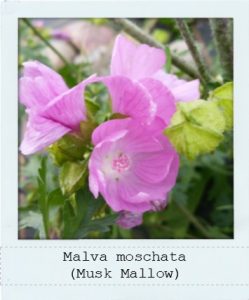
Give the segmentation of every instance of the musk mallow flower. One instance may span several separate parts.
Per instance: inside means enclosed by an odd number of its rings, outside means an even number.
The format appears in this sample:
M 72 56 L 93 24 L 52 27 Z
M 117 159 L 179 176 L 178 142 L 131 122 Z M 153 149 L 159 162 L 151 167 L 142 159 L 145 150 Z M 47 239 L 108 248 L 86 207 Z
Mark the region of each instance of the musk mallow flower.
M 199 86 L 200 84 L 198 79 L 189 81 L 178 79 L 176 75 L 168 74 L 163 70 L 166 61 L 166 57 L 163 50 L 143 44 L 138 45 L 132 42 L 132 41 L 120 34 L 116 38 L 112 55 L 111 66 L 111 75 L 122 75 L 143 83 L 146 88 L 148 81 L 143 82 L 144 79 L 152 78 L 161 82 L 165 86 L 167 87 L 170 92 L 174 97 L 176 101 L 189 101 L 196 100 L 200 98 Z
M 167 194 L 174 186 L 178 172 L 179 164 L 179 159 L 176 152 L 168 140 L 159 130 L 161 125 L 154 122 L 151 126 L 142 124 L 136 120 L 129 118 L 125 119 L 111 120 L 102 124 L 95 129 L 92 135 L 92 141 L 94 148 L 89 161 L 89 186 L 92 193 L 97 198 L 100 193 L 111 208 L 117 212 L 128 211 L 126 212 L 141 213 L 155 209 L 155 206 L 165 205 Z
M 25 106 L 28 117 L 24 138 L 20 146 L 21 152 L 26 155 L 36 152 L 50 145 L 67 133 L 79 130 L 80 122 L 86 119 L 86 110 L 83 97 L 84 93 L 84 87 L 94 79 L 90 77 L 74 87 L 69 89 L 60 75 L 45 65 L 37 61 L 29 61 L 24 64 L 23 76 L 19 80 L 19 94 L 21 103 Z

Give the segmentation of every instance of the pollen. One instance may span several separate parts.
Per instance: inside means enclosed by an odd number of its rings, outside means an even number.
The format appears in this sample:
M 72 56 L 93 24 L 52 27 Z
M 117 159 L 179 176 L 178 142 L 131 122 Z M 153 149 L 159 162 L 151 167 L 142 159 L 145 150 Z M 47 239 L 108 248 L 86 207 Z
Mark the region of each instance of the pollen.
M 116 157 L 118 158 L 113 159 L 112 164 L 112 169 L 118 172 L 119 173 L 121 173 L 129 169 L 130 165 L 130 161 L 127 155 L 123 153 L 121 153 Z

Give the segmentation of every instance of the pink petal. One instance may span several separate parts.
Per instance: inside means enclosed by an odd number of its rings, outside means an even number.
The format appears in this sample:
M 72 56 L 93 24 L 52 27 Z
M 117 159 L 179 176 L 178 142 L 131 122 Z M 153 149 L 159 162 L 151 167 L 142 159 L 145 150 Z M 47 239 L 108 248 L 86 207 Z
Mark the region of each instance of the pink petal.
M 59 94 L 65 92 L 68 88 L 63 79 L 59 74 L 44 64 L 43 64 L 38 61 L 28 61 L 23 63 L 24 67 L 24 71 L 23 72 L 24 77 L 28 77 L 33 78 L 40 77 L 44 78 L 51 87 L 55 94 Z
M 165 151 L 160 151 L 162 152 L 154 153 L 142 153 L 136 156 L 136 163 L 133 170 L 136 175 L 142 180 L 149 183 L 154 183 L 162 181 L 167 175 L 168 174 L 172 159 L 172 153 L 168 153 Z
M 151 78 L 147 78 L 140 81 L 146 88 L 152 97 L 154 102 L 156 103 L 156 116 L 160 117 L 165 123 L 167 126 L 170 122 L 171 118 L 175 112 L 176 110 L 175 100 L 174 97 L 168 88 L 162 83 L 158 80 L 156 80 Z
M 127 131 L 127 128 L 130 122 L 130 119 L 128 118 L 126 119 L 119 119 L 111 120 L 107 122 L 105 122 L 98 126 L 94 131 L 92 135 L 92 141 L 94 145 L 98 145 L 97 144 L 102 142 L 111 137 L 119 136 L 120 131 L 122 133 Z
M 108 77 L 103 77 L 99 79 L 106 85 L 109 91 L 111 97 L 112 103 L 112 110 L 113 112 L 122 114 L 133 118 L 139 120 L 144 123 L 150 122 L 153 118 L 155 114 L 155 110 L 151 96 L 145 88 L 138 82 L 134 82 L 128 78 L 121 76 L 110 76 Z
M 153 79 L 154 78 L 162 82 L 172 93 L 177 101 L 191 101 L 196 100 L 200 98 L 200 93 L 199 86 L 200 88 L 200 83 L 198 79 L 190 81 L 183 80 L 179 79 L 175 75 L 167 74 L 162 70 L 160 70 L 153 75 Z
M 27 107 L 27 108 L 31 108 L 36 110 L 43 107 L 51 100 L 55 97 L 57 96 L 50 88 L 47 83 L 42 77 L 38 77 L 33 79 L 29 77 L 22 77 L 19 81 L 19 96 L 21 103 Z
M 26 107 L 31 108 L 36 108 L 42 107 L 49 102 L 54 98 L 60 94 L 68 90 L 68 88 L 60 75 L 55 72 L 51 69 L 37 61 L 32 61 L 24 63 L 24 67 L 23 76 L 19 82 L 20 96 L 20 100 Z
M 197 80 L 193 80 L 185 83 L 179 86 L 174 88 L 172 91 L 175 97 L 178 101 L 184 101 L 186 102 L 200 99 L 200 95 L 199 86 L 200 84 L 198 78 Z
M 112 55 L 111 66 L 111 75 L 121 75 L 129 77 L 134 80 L 138 80 L 143 78 L 152 76 L 156 72 L 162 68 L 166 61 L 165 54 L 163 50 L 149 46 L 144 44 L 140 45 L 137 45 L 122 35 L 118 35 L 116 39 Z
M 71 129 L 66 127 L 51 120 L 38 116 L 31 116 L 27 124 L 23 140 L 20 147 L 20 151 L 25 155 L 31 154 L 41 150 L 50 145 L 67 133 L 71 131 Z
M 121 142 L 119 142 L 120 147 L 123 147 L 124 150 L 130 152 L 136 152 L 140 151 L 144 152 L 157 151 L 161 150 L 162 148 L 161 144 L 156 140 L 151 139 L 152 134 L 158 134 L 158 131 L 153 131 L 153 127 L 149 131 L 146 130 L 152 126 L 143 126 L 138 122 L 129 118 L 125 119 L 121 119 L 111 120 L 103 123 L 97 127 L 94 131 L 92 135 L 92 141 L 94 145 L 96 145 L 104 141 L 109 140 L 113 141 L 118 139 L 123 138 Z M 129 131 L 129 136 L 126 135 L 128 129 Z
M 84 89 L 86 85 L 92 81 L 93 77 L 91 77 L 79 84 L 73 88 L 68 90 L 64 93 L 55 98 L 53 101 L 51 101 L 41 113 L 41 115 L 47 118 L 55 121 L 61 124 L 74 130 L 78 130 L 79 128 L 80 122 L 86 119 L 86 110 L 84 100 Z
M 168 176 L 165 178 L 164 183 L 166 191 L 168 192 L 175 186 L 177 177 L 179 170 L 179 163 L 180 165 L 179 156 L 176 154 L 175 154 L 172 159 L 171 164 L 168 170 Z

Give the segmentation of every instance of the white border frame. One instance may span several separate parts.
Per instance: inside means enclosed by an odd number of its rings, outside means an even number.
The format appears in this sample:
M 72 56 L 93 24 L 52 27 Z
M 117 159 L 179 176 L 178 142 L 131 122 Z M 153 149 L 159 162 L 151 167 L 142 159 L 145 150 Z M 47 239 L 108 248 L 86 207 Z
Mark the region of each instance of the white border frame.
M 65 247 L 111 249 L 148 249 L 152 248 L 159 249 L 173 248 L 182 249 L 211 249 L 211 254 L 218 249 L 233 249 L 235 256 L 240 254 L 243 259 L 242 268 L 249 269 L 249 181 L 249 147 L 248 130 L 249 120 L 248 116 L 249 108 L 249 102 L 247 92 L 249 85 L 249 1 L 221 1 L 217 4 L 213 1 L 171 1 L 131 1 L 117 1 L 53 2 L 14 2 L 2 3 L 2 16 L 1 29 L 2 33 L 1 64 L 1 101 L 1 118 L 2 122 L 1 131 L 1 203 L 2 249 L 15 249 L 17 256 L 21 249 L 29 249 L 32 253 L 32 249 L 61 249 Z M 234 96 L 235 100 L 234 131 L 234 239 L 224 240 L 95 240 L 58 240 L 54 241 L 18 240 L 17 230 L 18 226 L 18 157 L 17 153 L 18 117 L 17 103 L 18 95 L 18 70 L 17 66 L 18 48 L 18 19 L 23 17 L 40 18 L 98 17 L 169 17 L 204 17 L 228 17 L 234 19 L 234 77 L 235 87 Z M 247 258 L 244 252 L 238 252 L 246 248 Z

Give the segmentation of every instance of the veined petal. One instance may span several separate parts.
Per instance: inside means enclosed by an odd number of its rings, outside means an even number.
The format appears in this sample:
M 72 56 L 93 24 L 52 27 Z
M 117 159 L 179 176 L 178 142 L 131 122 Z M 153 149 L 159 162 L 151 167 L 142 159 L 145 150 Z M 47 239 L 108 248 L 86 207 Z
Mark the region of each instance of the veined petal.
M 110 76 L 106 77 L 103 77 L 98 80 L 102 81 L 106 85 L 109 91 L 111 97 L 112 103 L 112 112 L 119 113 L 131 117 L 144 123 L 149 123 L 154 118 L 155 114 L 155 109 L 152 97 L 145 88 L 141 84 L 123 76 Z
M 20 146 L 20 150 L 24 155 L 28 155 L 36 152 L 41 150 L 50 145 L 67 133 L 71 131 L 71 129 L 53 121 L 36 115 L 37 116 L 31 116 L 27 124 L 23 140 Z
M 122 35 L 118 35 L 116 39 L 112 55 L 111 66 L 111 75 L 123 75 L 129 77 L 134 80 L 138 80 L 143 78 L 152 76 L 156 72 L 162 68 L 166 61 L 165 54 L 163 50 L 149 46 L 144 44 L 138 45 L 131 41 L 127 38 Z
M 135 174 L 142 180 L 149 183 L 154 183 L 162 181 L 167 175 L 168 174 L 170 165 L 173 158 L 171 153 L 167 153 L 166 151 L 160 151 L 162 152 L 154 153 L 142 153 L 136 156 L 135 162 L 136 162 L 133 169 Z
M 121 132 L 127 131 L 127 127 L 130 122 L 130 119 L 128 118 L 126 119 L 119 119 L 111 120 L 107 122 L 105 122 L 98 126 L 94 131 L 92 135 L 92 141 L 94 145 L 98 145 L 97 144 L 102 142 L 106 140 L 104 139 L 109 139 L 109 137 L 116 136 Z
M 170 122 L 171 118 L 175 112 L 176 110 L 176 106 L 174 97 L 170 90 L 162 83 L 158 80 L 151 78 L 146 78 L 140 81 L 146 88 L 152 97 L 156 105 L 156 116 L 160 117 L 165 123 L 166 124 L 165 128 Z
M 74 130 L 78 130 L 79 128 L 80 122 L 86 119 L 86 111 L 84 99 L 84 89 L 86 85 L 93 81 L 95 77 L 92 76 L 90 77 L 71 89 L 68 90 L 64 93 L 55 98 L 53 101 L 51 101 L 41 113 L 41 115 L 47 118 L 55 121 L 61 124 Z
M 40 77 L 44 78 L 47 82 L 56 95 L 65 92 L 68 88 L 63 79 L 59 74 L 44 64 L 43 64 L 38 61 L 28 61 L 23 63 L 24 67 L 24 69 L 23 73 L 24 77 L 28 77 L 33 78 Z
M 23 76 L 19 81 L 19 90 L 20 100 L 27 108 L 31 108 L 35 110 L 43 107 L 57 96 L 62 93 L 68 90 L 68 88 L 60 75 L 48 67 L 42 64 L 37 61 L 30 61 L 24 63 L 24 67 Z

